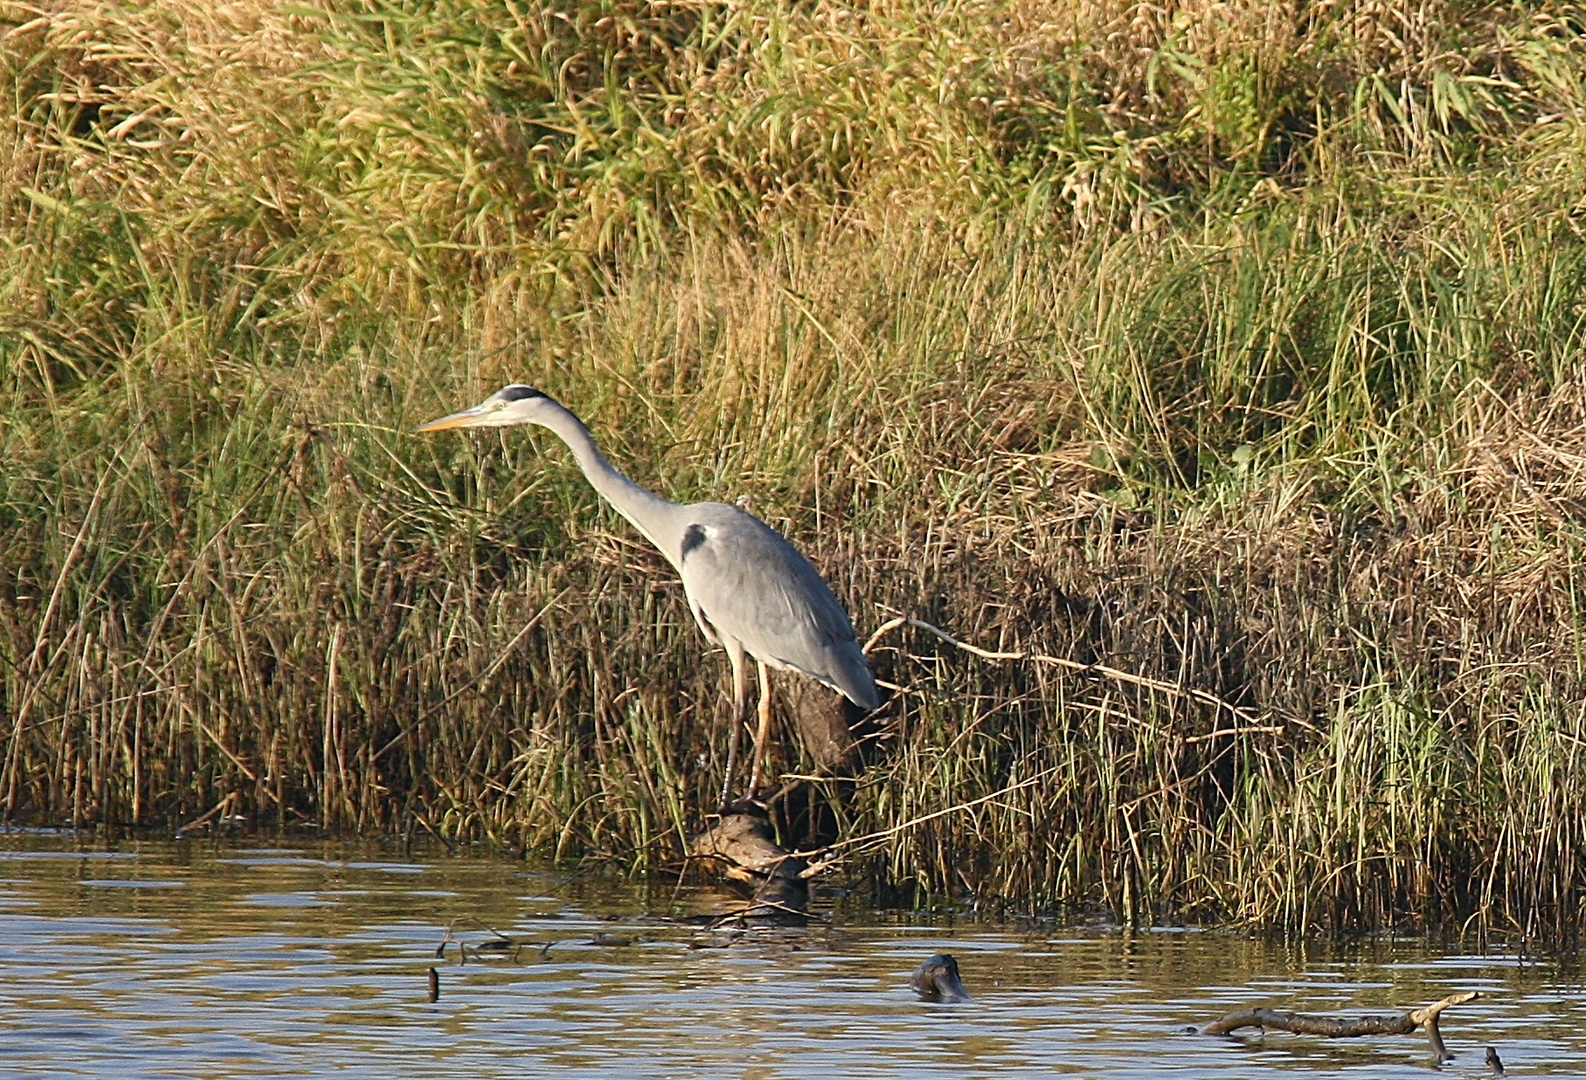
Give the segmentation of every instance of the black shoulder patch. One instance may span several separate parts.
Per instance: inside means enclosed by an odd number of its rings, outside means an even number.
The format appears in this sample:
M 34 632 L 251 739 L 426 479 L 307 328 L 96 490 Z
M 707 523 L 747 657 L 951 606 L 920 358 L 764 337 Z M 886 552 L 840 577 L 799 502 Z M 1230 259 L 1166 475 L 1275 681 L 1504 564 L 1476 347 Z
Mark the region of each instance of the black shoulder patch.
M 516 401 L 547 396 L 540 391 L 530 386 L 515 383 L 504 388 L 499 392 L 502 400 L 509 401 Z
M 682 558 L 686 559 L 690 553 L 704 544 L 707 538 L 705 530 L 702 526 L 695 524 L 689 526 L 685 531 L 682 538 L 681 551 Z

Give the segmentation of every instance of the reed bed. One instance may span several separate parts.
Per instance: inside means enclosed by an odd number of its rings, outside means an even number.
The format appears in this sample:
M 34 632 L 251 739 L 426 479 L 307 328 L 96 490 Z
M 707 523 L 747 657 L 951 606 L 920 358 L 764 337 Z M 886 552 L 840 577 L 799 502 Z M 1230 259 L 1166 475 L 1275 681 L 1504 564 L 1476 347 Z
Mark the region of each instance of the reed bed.
M 536 383 L 583 415 L 612 459 L 669 498 L 747 500 L 813 556 L 866 634 L 901 615 L 1015 659 L 986 660 L 905 623 L 877 639 L 871 657 L 895 693 L 867 730 L 867 767 L 850 786 L 818 779 L 846 837 L 835 879 L 875 902 L 1251 924 L 1291 930 L 1438 929 L 1568 940 L 1581 924 L 1586 703 L 1580 587 L 1586 448 L 1582 323 L 1586 20 L 1572 5 L 1347 4 L 689 3 L 199 5 L 0 5 L 0 463 L 0 811 L 10 822 L 175 830 L 194 824 L 413 832 L 669 870 L 721 777 L 724 662 L 707 651 L 664 562 L 592 495 L 555 439 L 536 433 L 418 439 L 411 427 L 514 379 Z M 1131 672 L 1153 686 L 1042 663 L 1035 654 Z M 784 731 L 775 764 L 788 775 L 813 769 Z

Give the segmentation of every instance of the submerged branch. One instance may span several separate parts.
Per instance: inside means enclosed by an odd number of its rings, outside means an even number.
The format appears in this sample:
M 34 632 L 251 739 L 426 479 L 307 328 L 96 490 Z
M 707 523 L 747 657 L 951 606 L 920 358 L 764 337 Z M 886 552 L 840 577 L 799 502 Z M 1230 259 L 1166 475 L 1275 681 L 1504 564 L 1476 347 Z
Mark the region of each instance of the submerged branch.
M 1479 992 L 1466 991 L 1451 995 L 1423 1008 L 1396 1014 L 1381 1014 L 1344 1018 L 1288 1012 L 1265 1008 L 1252 1008 L 1229 1013 L 1203 1028 L 1205 1034 L 1228 1034 L 1245 1027 L 1271 1028 L 1296 1033 L 1336 1038 L 1386 1034 L 1406 1034 L 1424 1027 L 1435 1059 L 1439 1063 L 1451 1059 L 1442 1040 L 1438 1026 L 1438 1016 L 1447 1008 L 1468 1002 L 1481 996 Z

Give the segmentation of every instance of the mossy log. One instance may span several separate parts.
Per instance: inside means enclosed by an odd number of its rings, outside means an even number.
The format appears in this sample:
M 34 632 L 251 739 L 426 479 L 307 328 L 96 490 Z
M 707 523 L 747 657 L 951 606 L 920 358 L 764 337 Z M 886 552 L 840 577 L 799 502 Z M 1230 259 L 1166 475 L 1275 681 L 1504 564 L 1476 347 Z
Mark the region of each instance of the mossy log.
M 776 843 L 774 830 L 764 811 L 754 804 L 740 804 L 713 819 L 704 830 L 688 839 L 688 855 L 713 863 L 727 879 L 751 896 L 751 906 L 736 914 L 740 918 L 764 921 L 802 923 L 808 916 L 809 888 L 804 873 L 808 864 Z
M 1203 1029 L 1204 1034 L 1228 1034 L 1245 1027 L 1271 1028 L 1296 1033 L 1336 1038 L 1386 1034 L 1407 1034 L 1424 1027 L 1435 1060 L 1440 1064 L 1451 1059 L 1441 1037 L 1438 1024 L 1439 1014 L 1449 1007 L 1465 1003 L 1480 996 L 1479 992 L 1467 991 L 1451 995 L 1423 1008 L 1402 1013 L 1369 1015 L 1345 1018 L 1288 1012 L 1265 1008 L 1252 1008 L 1226 1014 Z

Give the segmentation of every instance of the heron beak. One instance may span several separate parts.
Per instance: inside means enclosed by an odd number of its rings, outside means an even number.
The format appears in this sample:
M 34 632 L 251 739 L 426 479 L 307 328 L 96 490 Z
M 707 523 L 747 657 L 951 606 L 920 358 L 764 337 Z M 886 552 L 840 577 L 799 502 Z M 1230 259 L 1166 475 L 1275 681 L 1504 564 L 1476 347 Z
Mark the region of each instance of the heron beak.
M 415 433 L 424 433 L 471 426 L 484 417 L 486 410 L 481 406 L 476 406 L 424 423 L 415 429 Z

